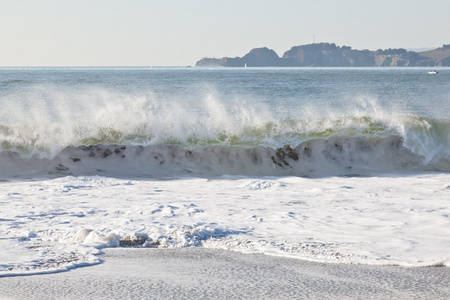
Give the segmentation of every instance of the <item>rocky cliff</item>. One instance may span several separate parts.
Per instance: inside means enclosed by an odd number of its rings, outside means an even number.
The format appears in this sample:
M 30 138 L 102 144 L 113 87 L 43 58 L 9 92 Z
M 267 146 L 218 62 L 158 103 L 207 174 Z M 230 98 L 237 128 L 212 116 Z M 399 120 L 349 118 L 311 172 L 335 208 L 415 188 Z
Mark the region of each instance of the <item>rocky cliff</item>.
M 216 66 L 237 67 L 243 67 L 246 65 L 249 67 L 259 67 L 282 66 L 281 58 L 277 55 L 275 51 L 265 47 L 263 48 L 257 48 L 253 49 L 247 54 L 242 57 L 231 58 L 227 57 L 220 59 L 204 58 L 197 62 L 195 66 L 206 67 Z
M 434 50 L 422 52 L 414 52 L 403 49 L 392 49 L 371 51 L 369 50 L 355 50 L 348 46 L 337 46 L 333 43 L 319 43 L 292 47 L 289 51 L 288 49 L 281 58 L 273 50 L 266 48 L 257 48 L 253 49 L 247 54 L 242 57 L 237 57 L 233 58 L 225 57 L 221 59 L 203 58 L 196 63 L 196 66 L 203 67 L 244 67 L 245 65 L 249 67 L 268 67 L 272 66 L 277 67 L 358 67 L 381 66 L 450 66 L 450 45 L 444 45 L 440 48 Z
M 427 57 L 437 66 L 450 66 L 450 44 L 446 45 L 443 45 L 443 47 L 435 49 L 435 50 L 420 52 L 420 55 Z

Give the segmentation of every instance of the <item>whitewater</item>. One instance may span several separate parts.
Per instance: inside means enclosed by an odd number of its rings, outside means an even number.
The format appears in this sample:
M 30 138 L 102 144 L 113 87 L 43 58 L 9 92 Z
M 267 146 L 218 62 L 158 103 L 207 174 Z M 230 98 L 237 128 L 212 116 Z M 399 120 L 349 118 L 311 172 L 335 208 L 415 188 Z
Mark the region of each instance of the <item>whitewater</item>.
M 101 263 L 101 249 L 115 247 L 140 247 L 163 248 L 200 247 L 289 257 L 321 262 L 413 266 L 450 266 L 450 225 L 450 69 L 442 68 L 437 75 L 431 75 L 423 68 L 257 68 L 236 69 L 170 68 L 0 68 L 0 276 L 52 273 Z

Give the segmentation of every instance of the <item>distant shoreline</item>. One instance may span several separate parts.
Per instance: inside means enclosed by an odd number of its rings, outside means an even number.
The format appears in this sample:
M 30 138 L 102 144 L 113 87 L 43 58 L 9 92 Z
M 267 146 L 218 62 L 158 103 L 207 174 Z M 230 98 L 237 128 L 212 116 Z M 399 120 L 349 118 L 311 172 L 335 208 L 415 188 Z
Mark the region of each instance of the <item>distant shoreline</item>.
M 418 52 L 410 51 L 402 48 L 371 51 L 366 49 L 362 50 L 355 50 L 348 46 L 337 46 L 333 43 L 318 43 L 293 47 L 284 53 L 281 57 L 273 50 L 266 47 L 252 49 L 251 51 L 242 57 L 235 57 L 211 58 L 205 57 L 196 62 L 196 67 L 422 67 L 429 67 L 450 66 L 450 45 L 444 45 L 440 48 L 432 50 Z
M 223 69 L 239 69 L 239 67 L 215 66 L 204 67 L 194 66 L 152 66 L 154 67 L 146 66 L 0 66 L 0 70 L 15 69 L 15 70 L 22 69 L 33 69 L 37 70 L 42 69 L 99 69 L 97 70 L 106 69 L 137 69 L 148 70 L 155 69 L 153 70 L 168 69 L 204 69 L 213 68 L 218 70 Z M 450 68 L 450 66 L 380 66 L 283 66 L 273 66 L 251 67 L 251 66 L 247 68 L 270 69 L 371 69 L 369 68 L 378 69 L 415 69 L 413 68 L 427 70 L 436 68 L 440 69 L 445 68 Z

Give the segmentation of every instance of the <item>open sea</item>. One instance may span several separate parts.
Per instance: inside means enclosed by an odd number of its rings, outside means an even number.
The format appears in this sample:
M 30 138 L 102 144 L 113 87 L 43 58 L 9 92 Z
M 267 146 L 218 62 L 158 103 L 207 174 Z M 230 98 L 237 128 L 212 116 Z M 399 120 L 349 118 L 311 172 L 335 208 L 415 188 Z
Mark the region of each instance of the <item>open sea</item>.
M 0 276 L 60 271 L 101 262 L 98 249 L 118 246 L 163 247 L 198 246 L 290 256 L 315 260 L 351 263 L 418 265 L 445 265 L 449 263 L 450 192 L 450 68 L 438 68 L 438 74 L 431 76 L 426 68 L 102 68 L 18 68 L 0 68 Z M 369 226 L 385 226 L 375 238 Z M 423 231 L 424 222 L 428 222 L 429 235 Z M 326 219 L 342 218 L 339 224 Z M 396 239 L 384 245 L 387 236 Z M 369 216 L 361 215 L 371 208 Z

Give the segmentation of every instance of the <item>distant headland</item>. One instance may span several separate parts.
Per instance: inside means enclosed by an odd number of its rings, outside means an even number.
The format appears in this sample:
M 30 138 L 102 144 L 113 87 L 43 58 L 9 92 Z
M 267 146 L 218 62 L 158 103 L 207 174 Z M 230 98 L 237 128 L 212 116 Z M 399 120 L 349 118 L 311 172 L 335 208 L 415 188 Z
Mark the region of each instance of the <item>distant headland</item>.
M 420 66 L 450 66 L 450 44 L 433 50 L 420 52 L 408 51 L 402 48 L 371 51 L 369 50 L 355 50 L 348 46 L 337 46 L 333 43 L 316 43 L 307 45 L 295 46 L 285 52 L 281 58 L 275 51 L 265 47 L 252 49 L 251 51 L 242 57 L 225 57 L 220 59 L 214 58 L 203 58 L 196 63 L 196 67 L 306 67 L 362 67 L 385 66 L 393 67 Z

